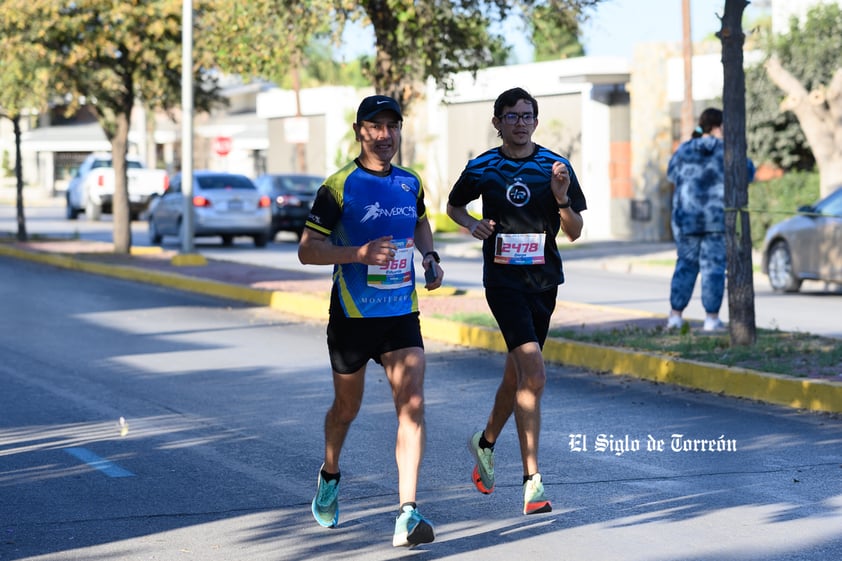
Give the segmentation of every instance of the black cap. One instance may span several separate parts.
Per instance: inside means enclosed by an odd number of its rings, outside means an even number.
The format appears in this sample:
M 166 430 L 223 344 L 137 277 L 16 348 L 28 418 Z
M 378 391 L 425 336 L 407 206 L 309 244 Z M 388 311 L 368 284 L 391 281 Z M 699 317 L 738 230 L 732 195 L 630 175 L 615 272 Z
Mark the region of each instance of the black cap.
M 358 123 L 365 120 L 370 120 L 382 111 L 389 110 L 394 111 L 402 122 L 402 115 L 399 103 L 391 97 L 382 95 L 375 95 L 364 98 L 358 108 L 356 122 Z

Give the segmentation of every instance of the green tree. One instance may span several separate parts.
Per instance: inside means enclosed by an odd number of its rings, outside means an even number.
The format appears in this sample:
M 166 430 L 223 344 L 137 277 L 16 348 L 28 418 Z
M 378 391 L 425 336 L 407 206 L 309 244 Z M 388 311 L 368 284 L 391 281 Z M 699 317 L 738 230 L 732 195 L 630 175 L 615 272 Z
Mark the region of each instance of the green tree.
M 756 162 L 771 164 L 785 171 L 796 170 L 812 170 L 815 166 L 815 160 L 797 119 L 793 113 L 780 110 L 780 90 L 770 80 L 764 67 L 760 64 L 746 68 L 746 89 L 752 94 L 746 97 L 747 124 L 747 141 L 748 151 Z
M 582 45 L 579 41 L 579 16 L 570 12 L 564 12 L 561 18 L 553 17 L 552 7 L 548 5 L 537 5 L 532 8 L 529 19 L 532 30 L 532 42 L 535 48 L 534 61 L 548 61 L 583 56 L 585 53 Z
M 340 62 L 335 59 L 335 51 L 329 39 L 322 37 L 318 37 L 304 49 L 303 57 L 308 63 L 302 67 L 300 87 L 315 87 L 323 85 L 349 85 L 355 87 L 363 87 L 372 85 L 362 73 L 362 66 L 371 57 L 366 55 L 347 62 Z M 292 86 L 288 77 L 278 85 L 288 89 Z
M 129 253 L 131 246 L 130 216 L 126 172 L 126 158 L 132 109 L 139 100 L 152 109 L 170 110 L 180 103 L 181 81 L 181 18 L 182 3 L 178 0 L 129 0 L 118 2 L 107 0 L 76 0 L 72 2 L 57 2 L 53 0 L 30 0 L 26 2 L 8 1 L 0 4 L 0 33 L 10 38 L 14 50 L 20 45 L 34 45 L 44 51 L 43 62 L 49 66 L 53 92 L 71 100 L 67 111 L 74 112 L 84 100 L 94 112 L 111 146 L 115 180 L 113 207 L 114 228 L 113 239 L 115 253 Z M 218 89 L 207 71 L 213 67 L 210 55 L 195 60 L 195 108 L 206 109 L 219 99 Z M 200 14 L 208 8 L 200 2 L 195 10 Z
M 207 0 L 209 9 L 200 16 L 200 24 L 205 40 L 201 48 L 212 54 L 215 65 L 225 73 L 264 79 L 281 85 L 290 78 L 291 71 L 306 67 L 313 52 L 307 50 L 311 45 L 325 39 L 333 38 L 337 41 L 347 19 L 346 11 L 340 2 L 329 0 L 312 0 L 305 2 L 297 0 L 251 0 L 247 2 L 232 2 L 228 0 Z M 255 41 L 260 41 L 257 49 Z
M 449 89 L 454 72 L 474 71 L 505 61 L 509 50 L 503 37 L 490 31 L 492 22 L 501 22 L 508 16 L 531 17 L 534 6 L 546 6 L 545 18 L 565 24 L 575 20 L 602 0 L 374 0 L 353 1 L 348 0 L 255 0 L 243 3 L 213 0 L 215 8 L 206 20 L 205 27 L 211 39 L 209 45 L 222 72 L 262 78 L 281 84 L 291 76 L 294 90 L 301 84 L 299 70 L 311 64 L 305 50 L 315 40 L 328 37 L 338 44 L 349 21 L 372 27 L 374 35 L 374 57 L 362 59 L 361 71 L 378 93 L 390 95 L 398 100 L 406 114 L 414 102 L 421 97 L 427 78 L 433 78 L 443 89 Z M 260 37 L 263 48 L 254 49 L 254 37 Z
M 547 23 L 557 23 L 557 29 L 566 29 L 570 22 L 576 22 L 588 8 L 596 6 L 601 0 L 480 0 L 455 2 L 443 1 L 365 0 L 360 3 L 375 32 L 376 55 L 371 74 L 376 90 L 395 96 L 405 108 L 420 95 L 420 87 L 426 78 L 433 77 L 441 88 L 449 89 L 451 76 L 458 71 L 475 72 L 500 60 L 500 53 L 508 53 L 505 38 L 490 31 L 491 23 L 502 21 L 508 17 L 521 17 L 530 25 L 536 12 Z M 575 37 L 576 29 L 571 30 Z
M 18 43 L 12 34 L 1 34 L 0 39 L 0 118 L 8 118 L 13 123 L 15 152 L 14 174 L 16 179 L 16 202 L 17 240 L 26 241 L 28 237 L 25 218 L 23 190 L 24 182 L 21 158 L 21 121 L 24 111 L 34 108 L 38 109 L 46 106 L 49 72 L 48 67 L 44 64 L 43 53 L 36 45 Z M 6 155 L 4 152 L 4 165 Z
M 825 196 L 842 183 L 842 93 L 842 66 L 839 62 L 839 53 L 842 49 L 842 9 L 837 3 L 823 3 L 811 8 L 802 23 L 794 17 L 790 21 L 788 32 L 773 39 L 768 60 L 764 64 L 768 76 L 783 94 L 778 96 L 781 111 L 794 113 L 810 147 L 820 174 L 821 195 Z
M 214 0 L 216 8 L 206 22 L 220 68 L 226 72 L 258 77 L 281 83 L 292 69 L 306 65 L 305 49 L 315 38 L 328 37 L 338 42 L 347 24 L 352 21 L 364 26 L 370 25 L 374 33 L 374 57 L 363 61 L 362 71 L 378 92 L 394 96 L 406 111 L 419 96 L 426 78 L 432 77 L 444 88 L 449 87 L 452 74 L 461 71 L 474 71 L 504 61 L 508 50 L 504 37 L 490 31 L 492 22 L 499 22 L 510 16 L 529 20 L 538 10 L 545 21 L 555 22 L 563 29 L 602 0 L 364 0 L 357 2 L 346 0 L 255 0 L 245 3 L 233 3 L 226 0 Z M 264 48 L 254 49 L 254 37 L 260 37 Z M 574 38 L 577 28 L 571 30 Z

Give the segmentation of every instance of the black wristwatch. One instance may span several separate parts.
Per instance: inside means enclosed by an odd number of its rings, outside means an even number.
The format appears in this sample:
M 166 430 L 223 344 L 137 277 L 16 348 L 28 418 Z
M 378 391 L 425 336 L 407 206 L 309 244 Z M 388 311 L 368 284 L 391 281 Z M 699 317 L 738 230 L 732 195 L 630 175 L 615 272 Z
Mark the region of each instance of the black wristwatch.
M 568 195 L 566 202 L 562 204 L 561 203 L 557 203 L 559 209 L 563 209 L 568 208 L 571 206 L 571 200 L 569 196 Z
M 440 263 L 440 259 L 439 254 L 435 251 L 429 251 L 425 253 L 423 257 L 425 258 L 428 256 L 432 256 L 434 260 L 436 263 Z

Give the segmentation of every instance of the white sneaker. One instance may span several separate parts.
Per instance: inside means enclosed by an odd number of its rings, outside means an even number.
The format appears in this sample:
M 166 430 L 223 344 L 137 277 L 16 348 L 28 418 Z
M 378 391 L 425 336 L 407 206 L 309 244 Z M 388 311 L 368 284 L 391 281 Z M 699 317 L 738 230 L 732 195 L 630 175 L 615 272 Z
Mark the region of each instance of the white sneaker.
M 666 329 L 670 330 L 673 329 L 680 329 L 683 324 L 683 320 L 681 316 L 674 315 L 670 315 L 667 322 Z
M 718 331 L 724 330 L 725 327 L 722 321 L 718 318 L 714 318 L 706 317 L 704 323 L 703 330 L 707 332 Z

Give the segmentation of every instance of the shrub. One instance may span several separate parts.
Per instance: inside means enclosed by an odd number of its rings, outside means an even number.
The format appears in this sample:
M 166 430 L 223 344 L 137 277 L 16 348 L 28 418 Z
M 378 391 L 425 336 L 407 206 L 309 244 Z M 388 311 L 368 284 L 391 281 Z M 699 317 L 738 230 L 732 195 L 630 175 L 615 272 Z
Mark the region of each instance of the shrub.
M 770 226 L 795 214 L 800 206 L 812 204 L 820 198 L 819 174 L 814 172 L 802 172 L 792 171 L 778 178 L 760 182 L 756 182 L 749 185 L 749 204 L 753 247 L 757 248 L 761 246 L 766 232 Z

